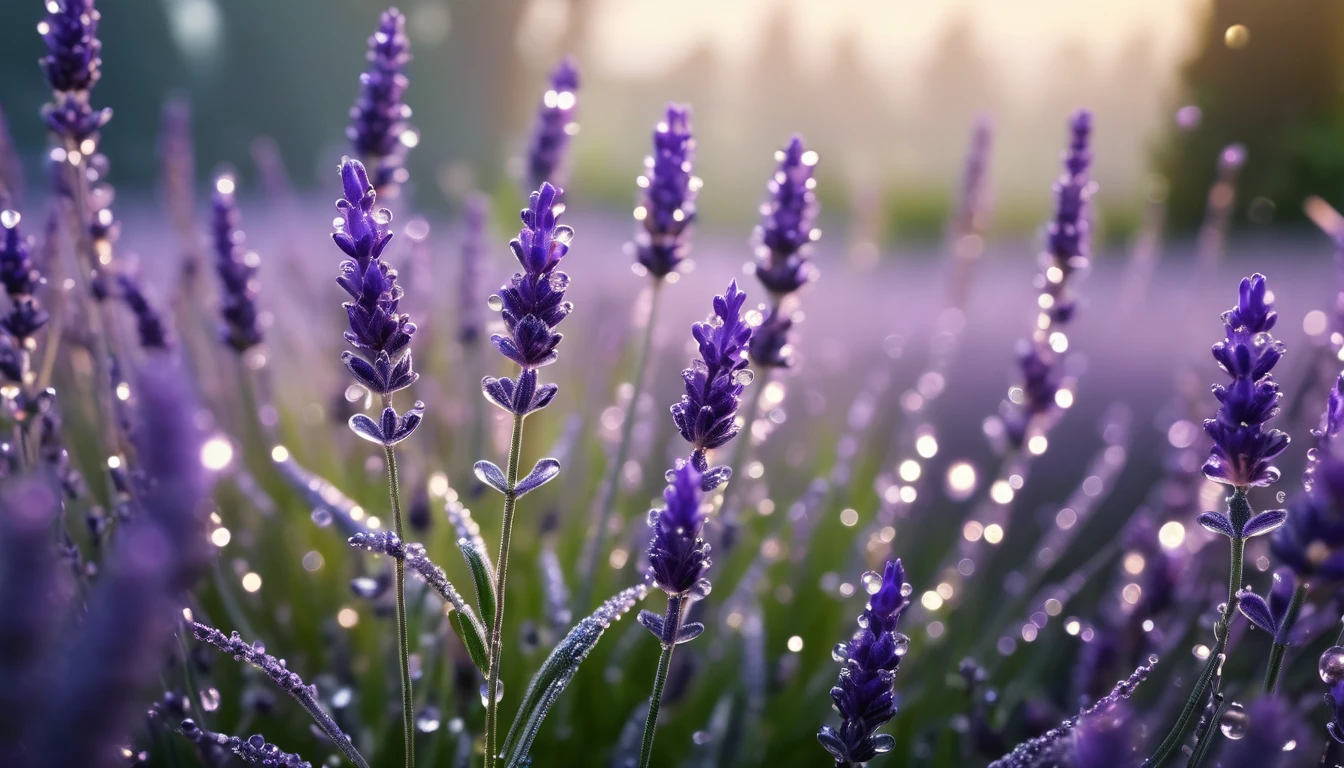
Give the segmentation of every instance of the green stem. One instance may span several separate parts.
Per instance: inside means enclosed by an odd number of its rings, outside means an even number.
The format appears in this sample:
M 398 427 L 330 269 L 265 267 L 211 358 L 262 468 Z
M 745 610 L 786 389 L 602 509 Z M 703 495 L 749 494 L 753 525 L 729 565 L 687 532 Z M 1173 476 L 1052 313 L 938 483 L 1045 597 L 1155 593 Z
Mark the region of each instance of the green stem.
M 403 558 L 395 558 L 395 586 L 399 660 L 402 692 L 404 751 L 404 763 L 407 768 L 415 766 L 414 747 L 414 711 L 412 685 L 409 662 L 410 651 L 405 596 L 405 567 Z M 384 447 L 388 471 L 389 488 L 393 517 L 393 530 L 396 536 L 404 542 L 403 518 L 400 500 L 398 471 L 394 448 L 390 445 Z M 383 395 L 384 407 L 391 407 L 392 395 Z
M 496 746 L 499 728 L 498 717 L 498 693 L 502 655 L 502 635 L 507 569 L 511 538 L 511 534 L 517 499 L 513 491 L 518 481 L 524 415 L 514 414 L 506 476 L 508 490 L 505 495 L 499 556 L 496 565 L 496 604 L 490 639 L 486 711 L 486 768 L 493 768 L 498 760 Z
M 1230 626 L 1238 602 L 1237 593 L 1242 580 L 1245 540 L 1235 536 L 1230 539 L 1231 553 L 1229 575 L 1229 596 L 1222 616 L 1215 626 L 1216 643 L 1175 724 L 1151 757 L 1143 763 L 1143 768 L 1158 768 L 1178 746 L 1182 740 L 1184 732 L 1205 694 L 1220 663 L 1219 658 L 1226 650 Z M 1244 492 L 1239 489 L 1234 493 L 1232 504 L 1245 504 Z M 1243 496 L 1239 500 L 1234 497 Z
M 1207 729 L 1203 737 L 1198 740 L 1188 759 L 1187 768 L 1197 768 L 1202 762 L 1213 742 L 1214 730 L 1218 727 L 1224 713 L 1227 709 L 1228 703 L 1219 696 L 1215 699 L 1217 703 L 1210 720 L 1207 725 Z
M 660 303 L 662 280 L 658 278 L 653 284 L 643 337 L 638 351 L 633 380 L 633 390 L 625 409 L 619 438 L 600 489 L 598 521 L 583 564 L 572 608 L 575 616 L 586 615 L 594 587 L 595 578 L 605 544 L 611 515 L 619 492 L 621 472 L 627 458 L 636 418 L 638 401 L 645 387 L 654 331 L 655 321 Z
M 669 595 L 663 628 L 662 648 L 652 690 L 643 736 L 639 764 L 639 768 L 648 768 L 652 757 L 652 750 L 663 691 L 668 674 L 671 660 L 681 626 L 683 599 L 681 595 Z
M 1264 687 L 1264 692 L 1271 695 L 1275 693 L 1286 653 L 1288 637 L 1295 623 L 1306 598 L 1308 588 L 1308 584 L 1302 583 L 1296 587 L 1287 610 L 1278 629 L 1269 660 Z

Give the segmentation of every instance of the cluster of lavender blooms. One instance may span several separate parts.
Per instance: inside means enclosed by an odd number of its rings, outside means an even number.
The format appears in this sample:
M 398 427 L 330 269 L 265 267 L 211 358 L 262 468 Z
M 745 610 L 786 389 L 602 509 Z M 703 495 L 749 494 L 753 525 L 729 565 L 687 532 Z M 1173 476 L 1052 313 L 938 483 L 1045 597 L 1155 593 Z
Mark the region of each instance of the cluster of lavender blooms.
M 1092 194 L 1092 186 L 1087 175 L 1091 163 L 1090 138 L 1092 130 L 1092 114 L 1084 110 L 1075 114 L 1070 122 L 1071 141 L 1064 158 L 1064 172 L 1055 184 L 1056 203 L 1055 216 L 1046 229 L 1046 247 L 1041 256 L 1042 272 L 1037 278 L 1037 286 L 1041 291 L 1039 320 L 1031 339 L 1019 342 L 1017 355 L 1022 381 L 1001 407 L 1002 430 L 1007 446 L 1015 450 L 1022 448 L 1031 437 L 1042 435 L 1048 427 L 1050 415 L 1057 410 L 1062 375 L 1061 360 L 1069 341 L 1062 329 L 1073 318 L 1077 303 L 1071 281 L 1075 273 L 1087 268 L 1089 259 L 1089 235 L 1088 202 Z
M 0 318 L 0 329 L 3 333 L 3 344 L 0 348 L 0 374 L 10 383 L 21 386 L 28 385 L 29 359 L 37 344 L 36 336 L 46 325 L 50 317 L 40 304 L 37 295 L 45 280 L 32 259 L 32 240 L 20 234 L 21 215 L 13 210 L 0 211 L 0 281 L 10 301 L 10 308 Z
M 527 151 L 527 178 L 531 189 L 540 189 L 545 182 L 557 186 L 563 183 L 564 165 L 569 141 L 578 131 L 578 124 L 575 120 L 579 74 L 576 64 L 572 58 L 566 57 L 559 62 L 550 74 L 549 88 L 545 91 Z
M 86 142 L 91 140 L 96 144 L 101 129 L 111 118 L 111 109 L 94 109 L 89 102 L 90 93 L 101 77 L 101 43 L 97 36 L 100 15 L 94 6 L 94 0 L 53 0 L 46 5 L 48 13 L 37 29 L 49 51 L 39 62 L 48 84 L 54 92 L 54 101 L 44 109 L 44 117 L 49 129 L 63 140 L 68 148 L 90 156 Z
M 896 715 L 894 682 L 901 660 L 908 650 L 910 639 L 896 630 L 914 589 L 905 580 L 905 573 L 901 560 L 886 562 L 882 575 L 872 572 L 864 574 L 863 581 L 870 600 L 858 620 L 859 628 L 848 642 L 837 644 L 832 655 L 842 666 L 838 684 L 829 693 L 842 720 L 839 731 L 826 724 L 820 727 L 818 739 L 840 768 L 863 765 L 878 755 L 892 751 L 895 739 L 887 734 L 880 734 L 875 731 Z
M 676 271 L 689 253 L 689 237 L 696 215 L 695 200 L 701 186 L 700 180 L 692 174 L 694 159 L 695 143 L 690 124 L 691 109 L 687 105 L 672 103 L 667 106 L 665 119 L 656 126 L 653 136 L 653 153 L 645 159 L 645 173 L 637 180 L 644 197 L 634 215 L 641 225 L 633 244 L 637 264 L 656 279 L 661 279 Z
M 410 178 L 404 164 L 406 151 L 418 143 L 418 135 L 409 123 L 411 108 L 402 101 L 409 82 L 403 70 L 411 58 L 409 40 L 404 32 L 406 17 L 394 7 L 382 13 L 378 28 L 368 40 L 368 68 L 360 77 L 360 93 L 350 111 L 351 124 L 347 129 L 347 136 L 355 152 L 372 172 L 373 186 L 384 199 L 396 199 L 401 185 Z
M 750 351 L 752 361 L 765 368 L 786 368 L 793 364 L 789 334 L 794 321 L 792 312 L 784 301 L 817 276 L 817 269 L 808 257 L 812 244 L 821 234 L 813 225 L 820 208 L 815 193 L 816 181 L 813 174 L 819 158 L 817 152 L 805 149 L 801 136 L 794 136 L 784 149 L 775 154 L 780 165 L 768 184 L 770 194 L 762 209 L 762 220 L 755 232 L 756 248 L 756 276 L 771 296 L 771 303 L 753 336 Z
M 215 179 L 212 201 L 211 237 L 221 289 L 220 313 L 223 321 L 220 332 L 222 340 L 239 354 L 243 354 L 264 341 L 263 319 L 257 301 L 260 288 L 258 276 L 260 257 L 247 247 L 244 232 L 239 228 L 241 219 L 236 202 L 236 182 L 231 174 L 223 174 Z

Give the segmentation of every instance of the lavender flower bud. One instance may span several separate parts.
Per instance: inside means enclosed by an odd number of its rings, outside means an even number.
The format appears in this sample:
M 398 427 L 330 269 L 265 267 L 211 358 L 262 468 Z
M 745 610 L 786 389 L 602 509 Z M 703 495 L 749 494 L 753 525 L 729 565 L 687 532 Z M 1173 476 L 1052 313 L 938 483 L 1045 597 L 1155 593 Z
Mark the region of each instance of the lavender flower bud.
M 410 60 L 409 41 L 404 31 L 406 17 L 394 7 L 382 13 L 378 28 L 368 41 L 368 69 L 360 75 L 360 92 L 350 112 L 351 123 L 345 132 L 354 150 L 373 172 L 373 184 L 379 195 L 387 199 L 395 198 L 400 187 L 410 176 L 404 167 L 405 151 L 416 143 L 414 129 L 408 122 L 412 111 L 402 100 L 409 82 L 402 70 Z
M 235 198 L 236 183 L 231 175 L 226 174 L 216 178 L 212 200 L 212 237 L 216 260 L 216 270 L 221 282 L 221 339 L 236 351 L 242 353 L 261 343 L 264 338 L 261 318 L 257 305 L 259 256 L 247 248 L 243 231 L 238 228 L 240 217 Z
M 682 374 L 686 391 L 671 409 L 673 419 L 682 437 L 692 445 L 696 455 L 717 448 L 728 442 L 738 433 L 737 414 L 745 386 L 752 381 L 753 376 L 747 368 L 748 362 L 744 351 L 752 336 L 752 329 L 740 316 L 747 295 L 732 281 L 723 295 L 713 298 L 713 315 L 707 321 L 693 324 L 692 330 L 700 355 Z
M 813 224 L 819 209 L 814 190 L 816 184 L 813 173 L 819 158 L 815 151 L 805 150 L 801 136 L 794 136 L 786 148 L 776 153 L 779 168 L 767 185 L 770 195 L 763 209 L 762 219 L 755 232 L 757 265 L 755 274 L 770 293 L 777 296 L 793 293 L 815 277 L 815 268 L 807 258 L 811 244 L 819 235 Z
M 550 86 L 543 96 L 527 155 L 528 177 L 531 187 L 536 189 L 547 183 L 558 186 L 562 181 L 566 152 L 571 137 L 578 132 L 578 125 L 574 120 L 579 82 L 579 73 L 572 58 L 566 57 L 560 61 L 550 75 Z
M 710 546 L 702 537 L 706 516 L 703 503 L 702 472 L 690 462 L 679 462 L 663 493 L 664 509 L 650 511 L 649 523 L 654 533 L 648 552 L 651 573 L 657 586 L 670 595 L 683 595 L 694 589 L 704 591 L 703 578 L 711 563 L 709 556 Z
M 341 173 L 345 197 L 336 203 L 342 217 L 332 238 L 348 258 L 342 265 L 337 281 L 352 299 L 343 305 L 347 311 L 350 329 L 343 334 L 351 345 L 372 358 L 372 361 L 348 351 L 341 358 L 358 382 L 379 394 L 386 395 L 411 385 L 419 377 L 412 369 L 412 360 L 409 349 L 394 362 L 392 358 L 408 346 L 416 327 L 407 314 L 397 313 L 403 290 L 397 283 L 397 272 L 379 258 L 392 237 L 389 227 L 392 215 L 385 209 L 375 209 L 376 193 L 361 162 L 347 158 L 342 162 Z
M 122 273 L 117 276 L 123 299 L 134 315 L 141 347 L 147 350 L 166 351 L 174 346 L 162 316 L 146 297 L 137 277 L 130 274 Z
M 19 226 L 21 218 L 17 212 L 10 210 L 0 211 L 0 282 L 11 300 L 11 307 L 0 319 L 0 328 L 14 339 L 14 348 L 20 349 L 28 347 L 28 340 L 44 327 L 49 318 L 48 314 L 40 305 L 34 295 L 44 280 L 31 258 L 31 240 L 20 235 Z M 12 376 L 7 372 L 6 377 L 14 381 L 21 380 Z
M 93 0 L 52 0 L 46 3 L 47 17 L 37 26 L 49 53 L 38 61 L 51 89 L 58 92 L 86 92 L 92 89 L 101 75 L 101 42 L 96 38 L 100 13 L 95 9 Z
M 1238 306 L 1222 314 L 1227 338 L 1213 347 L 1213 355 L 1233 381 L 1227 385 L 1215 385 L 1213 391 L 1220 404 L 1216 418 L 1204 421 L 1204 428 L 1215 444 L 1202 470 L 1209 479 L 1237 487 L 1270 485 L 1280 477 L 1279 470 L 1268 463 L 1286 449 L 1290 438 L 1278 429 L 1264 430 L 1263 425 L 1277 414 L 1280 391 L 1269 372 L 1283 355 L 1284 346 L 1269 334 L 1278 317 L 1270 302 L 1265 277 L 1257 274 L 1240 283 Z
M 465 232 L 461 250 L 461 270 L 459 280 L 459 338 L 462 343 L 469 346 L 476 344 L 483 332 L 484 322 L 480 308 L 480 296 L 483 291 L 485 259 L 488 250 L 490 199 L 482 193 L 475 193 L 467 197 L 465 204 L 464 226 Z
M 1080 110 L 1070 120 L 1070 145 L 1064 157 L 1064 172 L 1055 183 L 1056 206 L 1054 218 L 1046 228 L 1046 247 L 1041 259 L 1043 273 L 1037 284 L 1043 287 L 1039 303 L 1042 309 L 1041 321 L 1031 339 L 1020 342 L 1017 351 L 1018 364 L 1022 377 L 1020 402 L 1005 401 L 1000 409 L 1008 445 L 1020 449 L 1032 431 L 1044 431 L 1042 423 L 1057 407 L 1060 371 L 1058 364 L 1067 345 L 1067 338 L 1059 328 L 1071 320 L 1077 308 L 1069 278 L 1087 267 L 1090 250 L 1087 205 L 1094 189 L 1086 174 L 1091 163 L 1090 141 L 1092 118 L 1090 111 Z
M 555 350 L 562 337 L 554 329 L 572 310 L 572 304 L 563 299 L 570 277 L 555 269 L 568 251 L 573 229 L 557 222 L 564 206 L 559 203 L 561 191 L 547 182 L 529 196 L 529 207 L 521 212 L 523 226 L 518 237 L 510 242 L 510 247 L 523 270 L 513 276 L 509 284 L 502 287 L 492 304 L 498 302 L 508 334 L 491 336 L 491 341 L 500 353 L 527 371 L 552 363 L 557 355 Z
M 911 588 L 906 582 L 901 560 L 887 562 L 882 576 L 873 573 L 864 575 L 864 583 L 870 594 L 869 602 L 858 619 L 859 628 L 848 642 L 836 646 L 833 656 L 843 664 L 838 684 L 829 692 L 842 721 L 839 730 L 823 724 L 818 734 L 818 740 L 833 757 L 838 768 L 860 765 L 894 748 L 894 739 L 889 735 L 876 733 L 876 729 L 895 716 L 894 681 L 900 662 L 908 647 L 908 638 L 897 631 L 900 616 L 908 605 Z
M 692 175 L 695 145 L 690 126 L 690 106 L 671 103 L 667 107 L 665 120 L 656 126 L 653 136 L 653 154 L 645 158 L 645 174 L 637 180 L 644 193 L 643 199 L 634 216 L 642 225 L 633 244 L 637 262 L 655 278 L 660 279 L 677 269 L 689 251 L 689 237 L 696 214 L 695 199 L 702 184 L 699 178 Z
M 189 718 L 181 721 L 180 729 L 183 735 L 200 745 L 216 745 L 227 749 L 244 762 L 266 766 L 277 766 L 283 768 L 311 768 L 311 764 L 296 754 L 287 753 L 274 744 L 270 743 L 260 734 L 255 734 L 245 739 L 214 732 L 202 728 L 193 720 Z

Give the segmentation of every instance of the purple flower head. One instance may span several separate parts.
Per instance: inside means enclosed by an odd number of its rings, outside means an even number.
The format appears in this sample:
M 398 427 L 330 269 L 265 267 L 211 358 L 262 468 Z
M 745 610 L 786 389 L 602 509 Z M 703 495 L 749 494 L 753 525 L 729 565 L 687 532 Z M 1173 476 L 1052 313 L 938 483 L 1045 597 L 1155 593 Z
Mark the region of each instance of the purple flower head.
M 908 647 L 908 639 L 897 631 L 900 616 L 909 603 L 910 587 L 906 582 L 901 560 L 887 561 L 883 574 L 864 574 L 864 584 L 870 592 L 869 602 L 858 620 L 859 628 L 848 642 L 836 646 L 832 655 L 843 664 L 838 683 L 829 693 L 841 718 L 841 727 L 837 730 L 824 724 L 820 729 L 817 739 L 833 757 L 837 767 L 858 766 L 895 747 L 891 735 L 876 733 L 876 729 L 891 720 L 896 712 L 894 682 L 900 662 Z
M 38 61 L 51 89 L 60 93 L 86 92 L 92 89 L 100 77 L 101 44 L 97 37 L 100 14 L 95 8 L 93 0 L 50 0 L 46 3 L 47 15 L 37 28 L 49 52 Z
M 703 503 L 702 472 L 691 462 L 680 461 L 671 474 L 670 482 L 663 492 L 664 508 L 650 512 L 649 521 L 653 536 L 648 552 L 651 572 L 656 585 L 670 595 L 683 595 L 695 589 L 703 591 L 702 579 L 710 566 L 710 546 L 702 537 L 706 516 Z
M 368 41 L 368 68 L 360 77 L 360 91 L 350 112 L 351 123 L 345 130 L 354 150 L 374 170 L 374 186 L 386 197 L 394 197 L 398 185 L 405 182 L 408 176 L 403 164 L 408 145 L 405 140 L 415 133 L 408 122 L 412 110 L 403 103 L 403 96 L 409 82 L 402 70 L 410 60 L 409 41 L 404 31 L 406 17 L 394 7 L 382 13 L 378 28 Z
M 211 747 L 222 747 L 237 756 L 242 762 L 267 766 L 277 766 L 281 768 L 311 768 L 311 763 L 302 759 L 299 755 L 285 752 L 278 746 L 269 742 L 259 733 L 246 738 L 213 732 L 203 728 L 190 718 L 181 720 L 180 729 L 182 734 L 204 748 Z
M 343 220 L 332 237 L 349 259 L 343 263 L 337 281 L 353 300 L 344 304 L 351 328 L 343 334 L 351 345 L 373 357 L 375 366 L 382 355 L 392 356 L 407 347 L 416 328 L 408 316 L 397 312 L 403 289 L 397 283 L 397 272 L 379 258 L 393 234 L 387 229 L 392 215 L 385 209 L 374 209 L 376 194 L 360 161 L 345 159 L 341 169 L 345 197 L 336 203 Z M 342 357 L 361 382 L 374 388 L 388 383 L 362 378 L 366 367 L 350 361 L 356 356 L 348 352 Z M 410 367 L 409 354 L 395 364 Z M 383 395 L 394 390 L 378 389 Z
M 517 238 L 510 242 L 510 247 L 523 270 L 513 275 L 509 284 L 502 287 L 498 294 L 507 335 L 494 334 L 490 339 L 500 353 L 527 371 L 552 363 L 557 358 L 556 347 L 563 336 L 554 330 L 572 310 L 572 304 L 563 299 L 570 278 L 555 269 L 568 251 L 574 230 L 557 222 L 563 207 L 559 202 L 561 191 L 547 182 L 529 196 L 529 207 L 521 212 L 523 226 Z
M 169 330 L 157 308 L 153 306 L 146 296 L 137 275 L 127 273 L 122 273 L 117 276 L 122 298 L 130 309 L 135 318 L 138 335 L 142 349 L 165 351 L 174 347 Z
M 786 148 L 776 153 L 779 167 L 768 183 L 769 196 L 762 208 L 762 219 L 755 232 L 756 248 L 756 275 L 767 290 L 775 296 L 783 296 L 794 292 L 815 277 L 815 268 L 807 258 L 811 243 L 820 235 L 813 225 L 819 209 L 814 190 L 816 184 L 813 173 L 818 161 L 817 152 L 805 149 L 801 137 L 795 135 Z
M 1241 281 L 1238 305 L 1222 315 L 1227 337 L 1213 347 L 1213 356 L 1233 380 L 1227 385 L 1214 385 L 1213 392 L 1220 404 L 1215 418 L 1204 421 L 1204 428 L 1215 444 L 1202 470 L 1209 479 L 1238 487 L 1271 485 L 1281 474 L 1269 462 L 1285 450 L 1289 441 L 1287 434 L 1275 429 L 1264 430 L 1263 425 L 1278 413 L 1279 389 L 1269 372 L 1283 355 L 1283 345 L 1269 334 L 1277 318 L 1269 300 L 1265 277 L 1258 274 Z
M 691 444 L 697 456 L 721 446 L 733 438 L 740 429 L 736 421 L 742 393 L 752 377 L 744 351 L 753 332 L 740 315 L 747 296 L 732 281 L 723 295 L 714 297 L 712 316 L 706 321 L 693 324 L 691 333 L 697 342 L 700 358 L 693 361 L 691 367 L 681 371 L 686 389 L 680 401 L 671 408 L 673 419 L 682 437 Z
M 543 183 L 557 184 L 561 182 L 560 175 L 571 136 L 577 133 L 578 124 L 573 120 L 577 103 L 576 95 L 579 85 L 579 73 L 572 58 L 566 57 L 560 61 L 550 75 L 550 86 L 543 96 L 536 123 L 527 154 L 528 177 L 532 188 L 540 188 Z
M 1037 279 L 1042 291 L 1040 298 L 1041 321 L 1031 339 L 1019 342 L 1016 355 L 1022 379 L 1020 400 L 1007 400 L 1002 403 L 1000 412 L 1007 444 L 1015 449 L 1021 448 L 1033 431 L 1043 431 L 1048 425 L 1048 417 L 1056 410 L 1061 374 L 1059 363 L 1068 340 L 1059 328 L 1072 320 L 1077 308 L 1070 281 L 1075 272 L 1087 268 L 1090 249 L 1087 206 L 1094 187 L 1086 174 L 1092 160 L 1089 147 L 1092 124 L 1091 112 L 1081 109 L 1070 119 L 1070 144 L 1063 159 L 1064 171 L 1054 185 L 1056 201 L 1055 216 L 1045 229 L 1045 251 L 1041 256 L 1043 274 Z
M 86 95 L 82 93 L 58 93 L 52 101 L 43 107 L 42 115 L 48 129 L 65 140 L 67 144 L 82 147 L 86 141 L 98 142 L 101 129 L 111 120 L 113 112 L 110 108 L 94 109 L 89 103 Z
M 677 269 L 689 251 L 689 236 L 696 214 L 695 199 L 702 183 L 692 173 L 695 145 L 690 126 L 690 107 L 672 102 L 667 106 L 666 119 L 656 126 L 653 136 L 653 154 L 645 159 L 645 174 L 638 179 L 645 192 L 635 217 L 643 224 L 635 239 L 634 248 L 637 262 L 658 280 Z
M 1303 480 L 1306 490 L 1291 502 L 1291 512 L 1285 525 L 1276 531 L 1270 542 L 1271 551 L 1277 560 L 1293 570 L 1300 577 L 1323 577 L 1332 581 L 1344 580 L 1344 458 L 1334 440 L 1344 422 L 1344 376 L 1340 376 L 1331 390 L 1320 428 L 1312 432 L 1318 439 L 1317 447 L 1308 452 L 1308 464 Z
M 6 293 L 13 299 L 25 296 L 33 296 L 42 282 L 42 277 L 31 259 L 31 239 L 21 235 L 19 228 L 21 217 L 15 210 L 0 211 L 0 283 L 4 288 Z
M 231 175 L 222 175 L 216 181 L 212 201 L 212 232 L 216 261 L 216 267 L 221 283 L 222 340 L 240 354 L 261 343 L 264 339 L 261 317 L 257 305 L 259 256 L 247 248 L 243 231 L 238 228 L 240 217 L 235 198 L 235 181 Z

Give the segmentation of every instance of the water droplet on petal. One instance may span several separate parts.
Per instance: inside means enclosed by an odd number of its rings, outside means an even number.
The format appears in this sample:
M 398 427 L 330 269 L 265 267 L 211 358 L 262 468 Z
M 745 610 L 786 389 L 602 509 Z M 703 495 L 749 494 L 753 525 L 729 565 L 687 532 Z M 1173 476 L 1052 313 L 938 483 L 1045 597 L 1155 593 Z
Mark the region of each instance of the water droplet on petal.
M 909 646 L 909 639 L 906 635 L 898 633 L 895 637 L 895 654 L 899 657 L 903 657 L 908 652 Z
M 1249 729 L 1250 719 L 1242 705 L 1233 701 L 1221 716 L 1219 722 L 1220 730 L 1227 739 L 1238 740 L 1244 737 Z
M 1344 679 L 1344 647 L 1338 646 L 1332 646 L 1322 653 L 1319 660 L 1318 669 L 1322 681 L 1332 686 Z
M 880 754 L 891 752 L 895 746 L 895 741 L 894 737 L 888 734 L 879 733 L 874 736 L 871 741 L 871 746 L 874 751 Z
M 502 310 L 504 305 L 503 298 L 496 294 L 491 294 L 487 300 L 487 306 L 493 311 L 497 312 Z
M 913 588 L 911 584 L 907 583 L 902 583 L 900 592 L 901 596 L 907 598 L 911 596 L 913 592 Z
M 841 642 L 833 646 L 832 653 L 832 657 L 834 661 L 842 663 L 848 661 L 849 651 L 849 644 Z
M 879 573 L 870 570 L 862 574 L 861 579 L 863 585 L 866 592 L 871 595 L 875 595 L 881 590 L 882 584 L 882 578 Z
M 732 374 L 732 383 L 735 385 L 745 386 L 751 384 L 754 380 L 754 373 L 749 369 L 742 369 Z
M 21 219 L 20 214 L 13 210 L 0 211 L 0 225 L 7 229 L 12 229 L 17 226 Z

